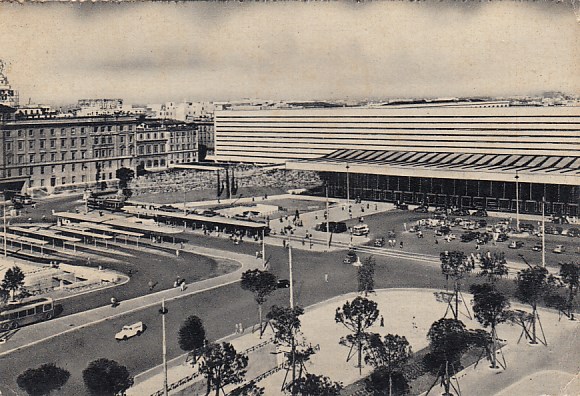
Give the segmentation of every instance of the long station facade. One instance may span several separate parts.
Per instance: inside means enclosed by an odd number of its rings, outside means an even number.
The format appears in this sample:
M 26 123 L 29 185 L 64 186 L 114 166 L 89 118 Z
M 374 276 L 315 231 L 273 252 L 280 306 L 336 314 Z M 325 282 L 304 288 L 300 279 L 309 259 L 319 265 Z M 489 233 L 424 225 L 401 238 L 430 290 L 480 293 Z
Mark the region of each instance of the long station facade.
M 215 115 L 215 158 L 220 161 L 284 165 L 288 169 L 319 171 L 333 197 L 344 197 L 348 195 L 352 198 L 453 207 L 476 208 L 514 212 L 519 200 L 519 211 L 525 213 L 544 213 L 577 216 L 580 200 L 580 107 L 555 107 L 511 106 L 506 102 L 457 103 L 419 107 L 357 107 L 239 111 L 217 111 Z

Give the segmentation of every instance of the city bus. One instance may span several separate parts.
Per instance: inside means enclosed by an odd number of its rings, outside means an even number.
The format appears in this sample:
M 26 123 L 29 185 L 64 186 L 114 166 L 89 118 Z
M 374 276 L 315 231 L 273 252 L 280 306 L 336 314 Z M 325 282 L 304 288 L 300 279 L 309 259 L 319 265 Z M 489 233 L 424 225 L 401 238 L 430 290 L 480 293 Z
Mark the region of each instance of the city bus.
M 87 200 L 87 207 L 94 209 L 103 209 L 113 211 L 120 211 L 125 204 L 124 200 L 116 198 L 91 197 L 90 197 Z
M 0 330 L 6 330 L 15 329 L 19 327 L 51 319 L 54 315 L 54 303 L 52 299 L 47 297 L 42 297 L 40 298 L 33 298 L 25 299 L 20 302 L 10 303 L 0 309 Z

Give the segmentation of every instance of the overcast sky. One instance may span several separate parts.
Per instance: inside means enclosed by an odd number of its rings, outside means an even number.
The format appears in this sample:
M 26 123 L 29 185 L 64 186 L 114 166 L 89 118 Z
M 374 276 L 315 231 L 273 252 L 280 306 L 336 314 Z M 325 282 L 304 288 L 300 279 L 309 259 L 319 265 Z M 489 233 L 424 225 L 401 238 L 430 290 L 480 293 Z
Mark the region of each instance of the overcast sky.
M 14 88 L 20 91 L 21 102 L 62 104 L 75 102 L 80 98 L 119 97 L 130 103 L 156 103 L 172 100 L 225 100 L 245 98 L 280 99 L 354 99 L 400 97 L 435 97 L 533 94 L 549 90 L 580 94 L 580 22 L 571 3 L 541 2 L 449 2 L 291 3 L 229 3 L 37 4 L 0 4 L 0 57 L 10 64 L 8 75 Z

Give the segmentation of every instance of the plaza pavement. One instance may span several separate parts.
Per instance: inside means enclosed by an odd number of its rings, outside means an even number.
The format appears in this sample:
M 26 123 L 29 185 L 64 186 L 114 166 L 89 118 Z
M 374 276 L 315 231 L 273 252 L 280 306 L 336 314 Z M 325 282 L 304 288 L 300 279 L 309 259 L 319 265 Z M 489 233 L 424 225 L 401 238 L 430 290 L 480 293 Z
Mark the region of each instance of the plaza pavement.
M 507 370 L 491 370 L 487 361 L 466 368 L 457 376 L 463 395 L 531 396 L 548 394 L 552 395 L 571 396 L 580 394 L 580 362 L 578 358 L 580 350 L 580 322 L 563 318 L 559 322 L 557 313 L 541 308 L 540 314 L 548 345 L 530 345 L 524 340 L 518 341 L 521 331 L 520 326 L 501 324 L 498 328 L 498 335 L 508 343 L 502 350 L 507 364 Z M 348 347 L 339 345 L 339 338 L 348 334 L 348 330 L 341 324 L 334 323 L 335 310 L 346 301 L 354 299 L 358 294 L 354 293 L 336 297 L 309 307 L 301 318 L 304 341 L 318 349 L 304 368 L 310 373 L 327 376 L 347 386 L 369 374 L 372 368 L 363 365 L 362 376 L 356 366 L 356 357 L 346 363 Z M 377 302 L 380 313 L 384 318 L 385 327 L 380 327 L 380 318 L 369 331 L 384 335 L 388 333 L 405 335 L 415 352 L 428 346 L 427 333 L 432 323 L 442 317 L 446 310 L 446 304 L 436 300 L 433 294 L 437 290 L 419 289 L 391 289 L 378 291 L 369 298 Z M 135 384 L 129 391 L 127 395 L 150 395 L 162 389 L 163 379 L 161 368 L 157 367 L 136 377 Z M 256 377 L 259 371 L 251 367 L 258 363 L 263 371 L 268 369 L 263 365 L 267 360 L 273 368 L 282 361 L 282 353 L 275 354 L 271 346 L 250 354 L 248 380 Z M 239 353 L 273 335 L 268 330 L 261 341 L 256 333 L 247 332 L 241 336 L 234 334 L 220 341 L 230 341 Z M 169 363 L 169 384 L 193 373 L 193 369 L 182 356 Z M 259 386 L 265 387 L 265 395 L 282 395 L 280 390 L 286 371 L 282 369 L 260 381 Z M 461 319 L 468 328 L 482 328 L 477 322 L 462 315 Z M 182 386 L 174 391 L 184 395 L 193 394 Z M 436 386 L 431 392 L 432 396 L 441 394 L 441 389 Z M 511 309 L 529 309 L 518 304 L 513 304 Z M 471 295 L 465 294 L 466 301 L 471 300 Z M 200 375 L 195 381 L 205 381 Z M 233 386 L 227 386 L 226 391 L 231 390 Z

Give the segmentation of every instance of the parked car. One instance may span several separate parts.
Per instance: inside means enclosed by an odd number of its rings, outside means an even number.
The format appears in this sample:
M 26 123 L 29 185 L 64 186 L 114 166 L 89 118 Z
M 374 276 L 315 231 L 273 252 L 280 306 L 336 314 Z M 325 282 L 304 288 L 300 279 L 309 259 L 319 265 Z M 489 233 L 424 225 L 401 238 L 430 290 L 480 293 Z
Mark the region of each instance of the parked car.
M 456 209 L 452 211 L 451 214 L 455 216 L 466 216 L 470 215 L 469 211 L 465 209 Z
M 277 288 L 288 288 L 290 287 L 290 283 L 289 280 L 285 279 L 279 279 L 277 282 Z
M 429 212 L 428 207 L 424 206 L 419 206 L 414 209 L 413 212 L 420 213 L 427 213 Z
M 16 204 L 17 203 L 19 203 L 25 205 L 30 205 L 34 203 L 35 203 L 30 195 L 26 194 L 15 194 L 12 198 L 12 202 Z
M 348 264 L 352 264 L 356 262 L 358 258 L 357 254 L 354 251 L 350 250 L 351 251 L 347 252 L 346 256 L 343 261 L 343 263 Z
M 486 210 L 482 209 L 479 209 L 472 213 L 473 216 L 482 217 L 488 217 L 488 214 Z
M 117 341 L 126 340 L 135 336 L 140 336 L 144 330 L 144 326 L 142 322 L 137 322 L 131 325 L 124 325 L 121 331 L 115 334 L 115 338 Z
M 461 242 L 471 242 L 475 240 L 479 237 L 479 233 L 477 232 L 470 231 L 463 233 L 461 236 Z
M 567 235 L 570 237 L 576 237 L 580 236 L 580 230 L 577 228 L 572 228 L 568 229 Z
M 512 241 L 509 245 L 508 247 L 512 249 L 518 249 L 524 246 L 524 243 L 521 241 Z
M 542 243 L 536 243 L 532 248 L 532 250 L 537 252 L 541 252 L 543 249 Z
M 534 226 L 533 224 L 525 223 L 521 223 L 520 226 L 520 230 L 522 231 L 526 231 L 531 233 L 533 232 L 535 227 Z
M 435 231 L 435 233 L 437 236 L 441 236 L 449 234 L 451 230 L 449 226 L 441 226 L 440 228 Z
M 483 220 L 478 220 L 477 223 L 480 228 L 484 228 L 487 227 L 487 221 L 482 219 Z
M 555 245 L 557 246 L 553 249 L 553 253 L 555 253 L 560 254 L 565 252 L 566 250 L 564 246 L 565 245 L 558 244 L 560 245 Z
M 503 233 L 502 233 L 498 235 L 497 242 L 504 242 L 508 240 L 509 238 L 507 234 Z
M 383 237 L 381 238 L 379 238 L 375 239 L 374 244 L 375 247 L 383 247 L 385 244 L 385 238 Z
M 402 210 L 408 210 L 409 208 L 408 209 L 408 204 L 401 203 L 403 204 L 396 204 L 396 208 Z

